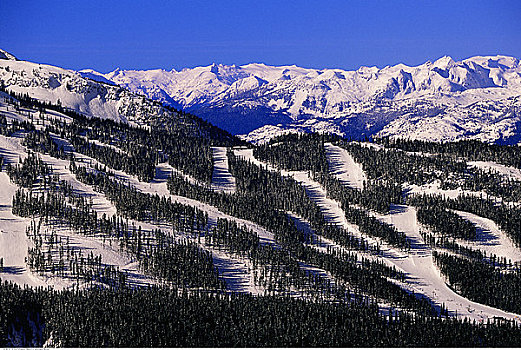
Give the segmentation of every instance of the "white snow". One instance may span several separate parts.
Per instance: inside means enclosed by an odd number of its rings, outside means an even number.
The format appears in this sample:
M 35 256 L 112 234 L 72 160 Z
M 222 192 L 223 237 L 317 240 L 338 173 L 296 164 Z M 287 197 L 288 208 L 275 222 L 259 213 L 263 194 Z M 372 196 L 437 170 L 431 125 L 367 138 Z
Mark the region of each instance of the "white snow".
M 176 118 L 163 107 L 145 98 L 141 95 L 133 93 L 116 85 L 110 85 L 83 78 L 80 73 L 53 66 L 24 61 L 4 60 L 0 59 L 0 78 L 10 92 L 27 93 L 33 98 L 57 104 L 59 103 L 63 106 L 87 115 L 114 120 L 144 127 L 151 116 L 169 116 Z
M 477 239 L 472 241 L 466 240 L 458 240 L 458 244 L 472 248 L 485 251 L 487 255 L 495 255 L 499 257 L 504 257 L 508 260 L 512 260 L 512 263 L 521 261 L 521 251 L 508 236 L 508 235 L 501 230 L 494 221 L 471 213 L 460 211 L 455 211 L 457 214 L 473 223 L 477 228 Z
M 521 181 L 521 170 L 510 166 L 507 166 L 490 161 L 472 161 L 467 163 L 468 165 L 487 170 L 492 170 L 502 175 L 507 178 L 519 181 Z
M 236 191 L 236 181 L 229 171 L 227 151 L 226 147 L 212 147 L 213 157 L 213 172 L 212 176 L 211 187 L 213 190 L 226 192 L 228 193 L 232 193 Z
M 325 143 L 324 145 L 328 161 L 331 174 L 338 178 L 345 185 L 358 189 L 363 189 L 364 183 L 368 180 L 360 164 L 356 163 L 352 156 L 344 149 L 338 146 L 336 146 L 330 143 Z
M 59 289 L 73 285 L 70 281 L 60 279 L 56 277 L 50 278 L 43 278 L 39 276 L 35 276 L 28 271 L 25 264 L 25 260 L 30 243 L 25 234 L 25 230 L 31 220 L 30 218 L 22 218 L 15 216 L 11 213 L 12 203 L 12 198 L 18 187 L 11 183 L 6 173 L 0 173 L 2 181 L 1 190 L 2 214 L 6 218 L 1 220 L 8 227 L 0 228 L 3 232 L 0 236 L 0 257 L 5 257 L 4 265 L 9 267 L 6 271 L 15 271 L 19 273 L 1 277 L 21 284 L 36 285 L 51 285 Z M 70 231 L 62 229 L 58 231 L 62 236 L 69 236 L 73 244 L 84 250 L 92 251 L 96 255 L 102 255 L 104 264 L 112 264 L 119 267 L 124 271 L 128 272 L 130 277 L 129 282 L 141 285 L 153 282 L 141 274 L 132 263 L 132 261 L 92 237 L 81 236 Z M 93 208 L 100 214 L 106 213 L 109 217 L 117 212 L 115 208 L 104 197 L 95 195 L 91 188 L 77 181 L 66 169 L 68 161 L 58 160 L 47 155 L 39 154 L 43 161 L 52 166 L 54 173 L 59 175 L 61 179 L 65 180 L 72 184 L 75 190 L 88 198 L 92 198 Z M 27 153 L 19 143 L 19 139 L 11 138 L 0 135 L 0 155 L 4 157 L 4 161 L 10 163 L 17 163 L 19 158 L 23 159 L 27 157 Z
M 147 95 L 157 95 L 157 90 L 162 90 L 171 98 L 187 108 L 201 103 L 216 102 L 223 98 L 235 97 L 239 100 L 244 97 L 237 92 L 254 93 L 262 85 L 272 98 L 266 101 L 276 104 L 279 109 L 288 109 L 294 115 L 301 113 L 311 113 L 317 116 L 332 116 L 342 111 L 341 106 L 346 106 L 346 102 L 366 102 L 377 97 L 386 97 L 392 99 L 418 98 L 427 96 L 433 99 L 443 93 L 458 95 L 467 91 L 505 87 L 511 87 L 510 95 L 517 95 L 514 88 L 521 86 L 521 79 L 516 73 L 520 71 L 518 60 L 512 57 L 500 56 L 473 57 L 457 63 L 452 58 L 445 56 L 433 63 L 427 62 L 414 68 L 403 64 L 380 69 L 376 67 L 361 67 L 355 71 L 347 71 L 339 69 L 312 69 L 293 66 L 282 66 L 278 67 L 257 63 L 240 66 L 216 64 L 177 71 L 154 70 L 142 71 L 117 69 L 112 73 L 102 74 L 89 69 L 82 72 L 108 80 Z M 305 105 L 305 101 L 316 102 L 325 99 L 327 104 L 313 106 Z M 287 98 L 276 98 L 282 92 Z M 505 63 L 492 65 L 492 61 Z
M 308 113 L 319 119 L 305 119 L 299 130 L 312 127 L 324 130 L 348 123 L 353 114 L 372 110 L 366 98 L 388 94 L 389 82 L 398 81 L 403 89 L 392 97 L 394 105 L 380 108 L 399 112 L 403 108 L 422 110 L 418 103 L 425 103 L 428 109 L 445 107 L 442 117 L 408 114 L 396 119 L 374 121 L 384 129 L 381 135 L 409 135 L 414 138 L 452 139 L 470 131 L 485 130 L 481 137 L 491 139 L 510 134 L 515 118 L 503 115 L 501 111 L 519 107 L 519 101 L 511 97 L 519 94 L 520 80 L 518 60 L 498 56 L 465 60 L 469 64 L 478 64 L 489 69 L 488 75 L 472 82 L 471 90 L 461 92 L 447 91 L 452 87 L 433 68 L 449 71 L 459 82 L 466 76 L 462 64 L 447 58 L 413 68 L 402 65 L 394 67 L 361 69 L 355 72 L 332 70 L 320 71 L 295 67 L 269 67 L 258 63 L 240 67 L 215 65 L 180 72 L 148 71 L 149 83 L 139 86 L 140 91 L 150 94 L 153 88 L 156 97 L 176 95 L 182 105 L 220 101 L 223 97 L 240 95 L 262 86 L 267 97 L 278 110 L 286 110 L 293 114 Z M 380 240 L 362 234 L 357 227 L 347 221 L 339 203 L 329 198 L 326 191 L 305 172 L 280 172 L 297 180 L 322 210 L 327 220 L 343 227 L 353 235 L 381 245 L 383 255 L 371 258 L 380 259 L 408 274 L 406 288 L 424 295 L 465 317 L 481 321 L 493 316 L 519 320 L 518 316 L 469 301 L 448 288 L 432 260 L 432 252 L 420 236 L 414 208 L 406 206 L 394 206 L 388 215 L 374 215 L 405 233 L 412 242 L 410 254 L 390 247 Z M 60 99 L 62 103 L 83 112 L 125 121 L 127 113 L 140 97 L 122 91 L 123 98 L 118 100 L 99 92 L 100 85 L 83 79 L 75 72 L 27 62 L 1 60 L 0 65 L 0 79 L 9 83 L 11 89 L 18 92 L 29 92 L 36 97 L 54 102 Z M 0 277 L 20 283 L 36 286 L 52 284 L 62 288 L 68 283 L 55 279 L 45 280 L 28 272 L 24 260 L 29 242 L 25 236 L 25 229 L 30 220 L 16 217 L 11 212 L 12 197 L 17 187 L 10 183 L 6 173 L 0 173 L 0 253 L 6 267 Z M 166 185 L 166 178 L 174 169 L 161 163 L 156 170 L 156 178 L 150 183 L 139 182 L 135 177 L 116 171 L 116 176 L 144 192 L 169 197 L 178 202 L 195 206 L 208 213 L 212 225 L 220 216 L 235 221 L 254 231 L 266 243 L 275 244 L 273 234 L 256 224 L 226 215 L 216 208 L 192 199 L 170 195 Z M 203 240 L 201 245 L 211 251 L 217 264 L 233 290 L 261 293 L 252 280 L 251 266 L 247 261 L 207 246 Z M 481 245 L 490 252 L 516 261 L 520 261 L 521 253 L 492 221 L 467 213 L 458 212 L 480 227 Z M 332 171 L 349 186 L 362 189 L 365 176 L 361 168 L 348 153 L 328 144 L 326 148 Z M 78 182 L 68 169 L 68 162 L 42 155 L 42 159 L 53 167 L 53 171 L 72 184 L 75 190 L 92 199 L 95 211 L 109 215 L 116 213 L 114 206 L 102 195 L 93 191 L 92 187 Z M 64 231 L 77 245 L 101 253 L 108 261 L 138 274 L 135 263 L 96 240 Z M 229 173 L 225 148 L 213 148 L 215 172 L 212 183 L 213 189 L 231 192 L 235 190 L 235 180 Z M 27 155 L 17 139 L 0 136 L 0 151 L 11 163 Z M 104 77 L 132 88 L 142 83 L 142 72 L 116 71 Z M 427 186 L 409 186 L 409 193 L 441 193 L 454 198 L 464 190 L 441 191 L 438 184 L 434 183 Z M 512 178 L 521 179 L 521 171 L 489 162 L 473 162 L 474 166 L 494 169 Z M 250 149 L 234 149 L 236 154 L 273 171 L 279 171 L 255 159 Z M 135 222 L 146 230 L 159 228 L 169 232 L 168 224 Z M 12 118 L 23 119 L 22 112 L 14 112 L 2 103 L 0 112 Z M 76 154 L 80 162 L 95 164 L 95 160 Z M 270 91 L 277 91 L 288 99 L 268 96 Z M 160 79 L 162 85 L 164 95 L 158 95 L 157 83 Z M 493 61 L 503 62 L 507 69 L 494 67 Z M 116 95 L 117 87 L 102 86 Z M 291 129 L 281 125 L 276 131 L 287 132 Z M 328 102 L 323 106 L 315 103 L 323 99 Z M 325 240 L 324 244 L 334 246 L 333 242 Z M 503 87 L 487 86 L 492 82 Z M 68 83 L 74 88 L 76 92 L 69 91 Z M 181 232 L 180 237 L 192 238 Z M 146 280 L 146 276 L 141 276 L 137 280 Z M 406 73 L 416 74 L 411 79 Z
M 413 207 L 397 205 L 391 208 L 390 214 L 384 215 L 373 214 L 381 220 L 395 226 L 399 231 L 404 232 L 411 241 L 411 251 L 407 254 L 397 251 L 384 243 L 386 242 L 379 241 L 383 253 L 380 258 L 388 264 L 396 266 L 399 271 L 404 271 L 407 275 L 407 282 L 404 287 L 412 291 L 426 296 L 440 305 L 444 304 L 450 311 L 457 312 L 458 317 L 468 317 L 477 321 L 483 322 L 492 317 L 497 316 L 521 321 L 520 316 L 470 301 L 458 294 L 448 287 L 434 264 L 430 247 L 425 244 L 419 232 L 419 226 L 416 219 L 416 212 Z M 338 202 L 331 200 L 319 185 L 310 180 L 305 172 L 288 172 L 282 171 L 282 175 L 291 175 L 306 188 L 311 199 L 315 201 L 329 220 L 340 225 L 356 235 L 357 231 L 356 227 L 346 221 L 345 216 Z M 254 158 L 251 150 L 235 150 L 235 154 L 271 170 L 276 170 Z M 365 238 L 370 240 L 370 236 Z
M 46 286 L 45 281 L 32 274 L 28 269 L 25 262 L 25 258 L 27 257 L 28 249 L 30 243 L 26 235 L 25 231 L 31 220 L 30 218 L 21 218 L 12 214 L 12 199 L 18 187 L 10 182 L 9 178 L 5 172 L 0 172 L 0 257 L 4 257 L 4 268 L 0 275 L 1 279 L 11 281 L 20 285 L 39 286 Z M 0 151 L 4 151 L 1 147 Z
M 416 219 L 416 211 L 413 207 L 400 205 L 394 205 L 391 209 L 390 213 L 386 215 L 375 215 L 383 221 L 393 225 L 400 231 L 405 233 L 412 243 L 411 250 L 407 259 L 397 259 L 393 257 L 387 257 L 385 258 L 409 274 L 410 286 L 414 291 L 422 294 L 430 298 L 440 304 L 444 304 L 449 311 L 457 312 L 458 317 L 468 317 L 479 322 L 486 322 L 487 319 L 495 316 L 515 320 L 520 323 L 521 319 L 520 316 L 512 313 L 507 312 L 471 301 L 458 294 L 448 287 L 433 261 L 431 248 L 425 244 L 419 232 L 419 226 Z
M 200 107 L 225 106 L 242 113 L 251 111 L 257 115 L 264 109 L 268 110 L 262 118 L 262 126 L 252 131 L 244 138 L 257 142 L 263 142 L 274 136 L 270 132 L 306 131 L 331 132 L 347 136 L 357 136 L 377 133 L 382 136 L 396 136 L 432 140 L 451 140 L 472 138 L 490 141 L 511 137 L 516 131 L 516 124 L 519 120 L 519 100 L 521 84 L 521 66 L 517 58 L 504 56 L 476 56 L 457 62 L 446 55 L 433 63 L 429 62 L 413 67 L 402 64 L 382 68 L 372 67 L 361 67 L 355 71 L 347 71 L 339 69 L 311 69 L 292 66 L 275 67 L 257 63 L 240 66 L 214 65 L 174 71 L 157 70 L 141 71 L 126 71 L 118 69 L 108 74 L 97 73 L 91 70 L 84 73 L 102 80 L 108 80 L 149 97 L 195 110 Z M 276 126 L 272 118 L 273 113 L 289 117 L 282 124 Z M 237 117 L 230 113 L 229 119 Z
M 5 265 L 9 273 L 4 278 L 22 284 L 35 285 L 52 285 L 58 288 L 68 287 L 71 283 L 55 278 L 42 278 L 33 275 L 26 270 L 24 258 L 27 254 L 27 248 L 29 243 L 25 237 L 25 228 L 29 225 L 30 219 L 23 219 L 12 215 L 10 207 L 13 195 L 17 187 L 9 183 L 10 186 L 2 186 L 10 192 L 3 193 L 1 199 L 5 204 L 5 214 L 10 221 L 1 221 L 8 225 L 20 222 L 19 229 L 5 227 L 3 230 L 0 222 L 0 229 L 7 234 L 0 236 L 0 241 L 10 239 L 17 248 L 13 250 L 11 244 L 3 244 L 0 248 L 0 257 L 5 256 Z M 139 182 L 137 178 L 119 171 L 114 171 L 118 178 L 146 193 L 157 194 L 163 196 L 170 196 L 173 200 L 196 207 L 209 213 L 209 222 L 215 224 L 218 217 L 222 217 L 233 220 L 257 233 L 263 242 L 274 243 L 272 234 L 258 225 L 247 221 L 234 218 L 221 212 L 215 208 L 197 201 L 182 197 L 170 195 L 166 185 L 167 178 L 172 169 L 166 164 L 160 164 L 156 171 L 156 178 L 150 183 Z M 263 292 L 254 286 L 250 268 L 246 261 L 234 258 L 223 252 L 203 246 L 214 255 L 216 263 L 229 287 L 236 291 L 251 292 L 256 294 Z M 92 186 L 86 185 L 78 181 L 68 168 L 69 162 L 65 160 L 56 159 L 44 154 L 39 154 L 43 161 L 52 166 L 54 172 L 72 185 L 74 190 L 92 201 L 94 210 L 100 215 L 105 214 L 110 217 L 117 212 L 113 204 L 103 195 L 93 190 Z M 157 282 L 153 279 L 148 278 L 137 270 L 137 263 L 123 256 L 115 254 L 111 247 L 92 237 L 84 237 L 70 232 L 66 233 L 83 249 L 92 250 L 108 259 L 105 263 L 114 264 L 129 273 L 131 283 L 140 285 Z M 25 149 L 19 144 L 20 139 L 7 137 L 0 135 L 0 153 L 9 162 L 17 163 L 19 158 L 24 159 L 27 155 Z M 157 228 L 167 232 L 171 232 L 171 225 L 167 224 L 132 221 L 136 227 L 141 226 L 143 230 L 152 230 Z M 75 153 L 78 164 L 93 166 L 98 162 L 91 158 Z M 179 232 L 183 238 L 194 239 Z M 9 180 L 5 173 L 1 173 L 2 176 Z
M 258 235 L 262 243 L 275 244 L 275 240 L 273 234 L 261 226 L 250 221 L 233 217 L 208 204 L 192 199 L 180 196 L 171 195 L 167 187 L 167 180 L 171 169 L 165 164 L 160 164 L 156 169 L 156 177 L 149 183 L 139 181 L 136 176 L 132 176 L 120 171 L 107 168 L 115 174 L 116 178 L 123 181 L 127 184 L 134 187 L 144 193 L 155 194 L 164 197 L 169 197 L 174 202 L 193 206 L 207 213 L 210 225 L 215 225 L 218 218 L 224 218 L 235 222 Z M 254 285 L 252 274 L 253 270 L 250 262 L 245 259 L 237 258 L 225 252 L 215 249 L 210 246 L 205 244 L 203 239 L 201 244 L 202 248 L 206 249 L 212 253 L 214 261 L 222 273 L 228 287 L 237 292 L 250 292 L 254 294 L 261 294 L 263 290 Z M 139 222 L 134 220 L 135 224 L 147 230 L 158 228 L 166 232 L 171 231 L 171 225 L 160 223 Z M 96 160 L 78 153 L 74 153 L 78 163 L 82 163 L 86 165 L 92 166 L 99 164 Z M 94 192 L 90 190 L 94 196 L 106 201 L 115 210 L 112 204 L 105 199 L 104 195 Z M 176 234 L 195 242 L 198 240 L 181 232 Z M 91 187 L 78 182 L 79 186 Z
M 498 200 L 498 198 L 488 195 L 483 191 L 474 191 L 464 190 L 459 187 L 455 189 L 441 189 L 441 180 L 435 180 L 432 182 L 427 184 L 421 185 L 411 184 L 407 184 L 403 186 L 404 193 L 406 196 L 415 195 L 440 195 L 446 198 L 454 199 L 461 195 L 468 195 L 478 197 L 487 198 L 493 200 Z

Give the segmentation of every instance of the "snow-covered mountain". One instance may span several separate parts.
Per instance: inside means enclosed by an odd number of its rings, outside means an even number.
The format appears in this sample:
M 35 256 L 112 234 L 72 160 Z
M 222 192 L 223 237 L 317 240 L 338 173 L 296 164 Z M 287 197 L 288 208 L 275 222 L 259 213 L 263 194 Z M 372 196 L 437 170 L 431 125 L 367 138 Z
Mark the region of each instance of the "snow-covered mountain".
M 20 60 L 5 51 L 0 50 L 0 83 L 10 91 L 22 94 L 27 94 L 33 98 L 70 108 L 86 115 L 110 119 L 122 122 L 146 126 L 155 125 L 184 125 L 199 124 L 189 116 L 166 108 L 156 101 L 149 99 L 142 95 L 134 93 L 107 80 L 99 82 L 100 77 L 96 75 L 96 80 L 90 79 L 85 72 L 86 78 L 74 70 L 69 70 L 49 65 L 41 64 Z
M 271 137 L 275 134 L 297 130 L 331 132 L 354 137 L 375 134 L 441 140 L 449 140 L 473 137 L 488 141 L 517 142 L 515 135 L 519 132 L 519 96 L 521 92 L 521 66 L 517 58 L 504 56 L 477 56 L 456 62 L 448 56 L 414 67 L 401 64 L 384 68 L 362 67 L 355 71 L 336 69 L 310 69 L 293 66 L 274 67 L 261 64 L 249 64 L 241 66 L 214 65 L 176 71 L 155 70 L 141 71 L 117 69 L 104 75 L 91 70 L 80 71 L 82 75 L 102 81 L 110 81 L 135 92 L 193 112 L 219 126 L 237 134 L 246 134 L 248 140 L 257 141 Z

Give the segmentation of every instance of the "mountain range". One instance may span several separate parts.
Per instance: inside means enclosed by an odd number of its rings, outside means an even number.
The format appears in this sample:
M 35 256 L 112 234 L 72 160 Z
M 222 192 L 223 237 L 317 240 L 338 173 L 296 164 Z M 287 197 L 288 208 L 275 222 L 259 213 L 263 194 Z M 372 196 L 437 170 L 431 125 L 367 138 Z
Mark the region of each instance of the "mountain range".
M 119 71 L 103 74 L 90 70 L 76 71 L 21 60 L 0 49 L 0 313 L 0 346 L 50 347 L 255 346 L 518 346 L 521 342 L 521 160 L 521 148 L 474 141 L 452 143 L 418 142 L 405 139 L 448 140 L 470 138 L 509 144 L 519 141 L 519 64 L 516 58 L 482 57 L 456 62 L 447 57 L 416 67 L 362 68 L 355 72 L 251 64 L 242 67 L 215 65 L 176 71 Z M 389 135 L 403 138 L 350 139 L 310 132 L 334 133 L 354 138 Z M 219 128 L 225 127 L 251 144 Z
M 14 92 L 29 93 L 34 97 L 54 103 L 59 100 L 63 105 L 83 113 L 143 125 L 150 122 L 149 117 L 153 115 L 154 123 L 172 122 L 173 115 L 168 106 L 191 113 L 250 142 L 262 143 L 278 135 L 290 132 L 311 132 L 332 133 L 350 138 L 359 139 L 370 136 L 385 136 L 438 141 L 473 139 L 504 144 L 518 144 L 521 139 L 521 65 L 517 58 L 505 56 L 478 56 L 459 61 L 446 57 L 414 67 L 400 64 L 383 68 L 361 67 L 355 71 L 336 69 L 311 69 L 294 66 L 271 66 L 256 63 L 241 66 L 213 65 L 180 70 L 117 70 L 103 74 L 87 68 L 78 72 L 57 67 L 18 60 L 11 54 L 0 51 L 0 80 Z
M 351 71 L 336 69 L 311 69 L 294 66 L 271 66 L 256 63 L 239 66 L 218 64 L 181 70 L 115 70 L 105 75 L 90 69 L 79 71 L 82 76 L 106 83 L 113 83 L 150 98 L 191 112 L 235 134 L 240 134 L 249 141 L 260 142 L 279 134 L 294 131 L 335 133 L 346 137 L 359 138 L 372 135 L 393 136 L 439 141 L 475 138 L 488 142 L 519 143 L 520 120 L 521 66 L 517 58 L 505 56 L 478 56 L 459 61 L 446 56 L 434 61 L 412 67 L 402 64 L 382 68 L 364 67 Z

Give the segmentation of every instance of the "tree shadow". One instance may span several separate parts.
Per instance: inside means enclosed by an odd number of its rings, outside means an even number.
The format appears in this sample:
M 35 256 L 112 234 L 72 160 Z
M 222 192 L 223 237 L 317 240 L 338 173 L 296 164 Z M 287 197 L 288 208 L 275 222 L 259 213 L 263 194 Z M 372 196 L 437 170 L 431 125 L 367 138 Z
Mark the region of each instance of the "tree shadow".
M 171 170 L 166 168 L 160 167 L 156 167 L 154 182 L 162 182 L 168 179 L 170 176 L 172 172 Z
M 407 206 L 404 205 L 392 204 L 390 206 L 389 214 L 401 214 L 406 212 L 407 210 Z
M 493 234 L 491 230 L 474 224 L 476 228 L 476 239 L 473 241 L 478 241 L 481 245 L 492 246 L 496 246 L 500 244 L 497 241 L 498 237 Z
M 14 275 L 20 275 L 24 273 L 25 272 L 25 268 L 18 266 L 4 266 L 1 270 L 0 268 L 0 272 L 7 274 Z

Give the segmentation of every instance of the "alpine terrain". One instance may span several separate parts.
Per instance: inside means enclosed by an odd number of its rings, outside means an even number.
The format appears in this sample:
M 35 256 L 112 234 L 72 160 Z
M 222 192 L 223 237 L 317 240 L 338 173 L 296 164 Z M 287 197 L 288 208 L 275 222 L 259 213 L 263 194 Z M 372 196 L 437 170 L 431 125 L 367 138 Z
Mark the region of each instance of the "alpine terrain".
M 335 69 L 310 69 L 293 66 L 274 67 L 261 64 L 250 64 L 239 66 L 214 65 L 177 71 L 153 70 L 143 71 L 119 70 L 104 74 L 89 70 L 79 71 L 82 76 L 100 81 L 113 83 L 171 106 L 192 112 L 235 134 L 242 134 L 244 139 L 255 142 L 265 142 L 271 137 L 293 131 L 334 133 L 347 138 L 362 138 L 368 136 L 387 136 L 435 141 L 453 141 L 465 139 L 476 139 L 488 142 L 515 144 L 519 142 L 520 125 L 521 66 L 517 58 L 504 56 L 477 56 L 456 62 L 449 56 L 414 67 L 401 64 L 380 69 L 376 67 L 361 67 L 355 71 Z
M 447 57 L 415 67 L 361 68 L 357 71 L 321 70 L 253 64 L 238 67 L 217 65 L 174 71 L 115 71 L 104 75 L 91 70 L 76 71 L 21 60 L 0 49 L 0 346 L 47 347 L 290 347 L 519 346 L 521 337 L 521 150 L 519 145 L 521 68 L 517 59 L 509 57 L 474 57 L 458 63 Z

